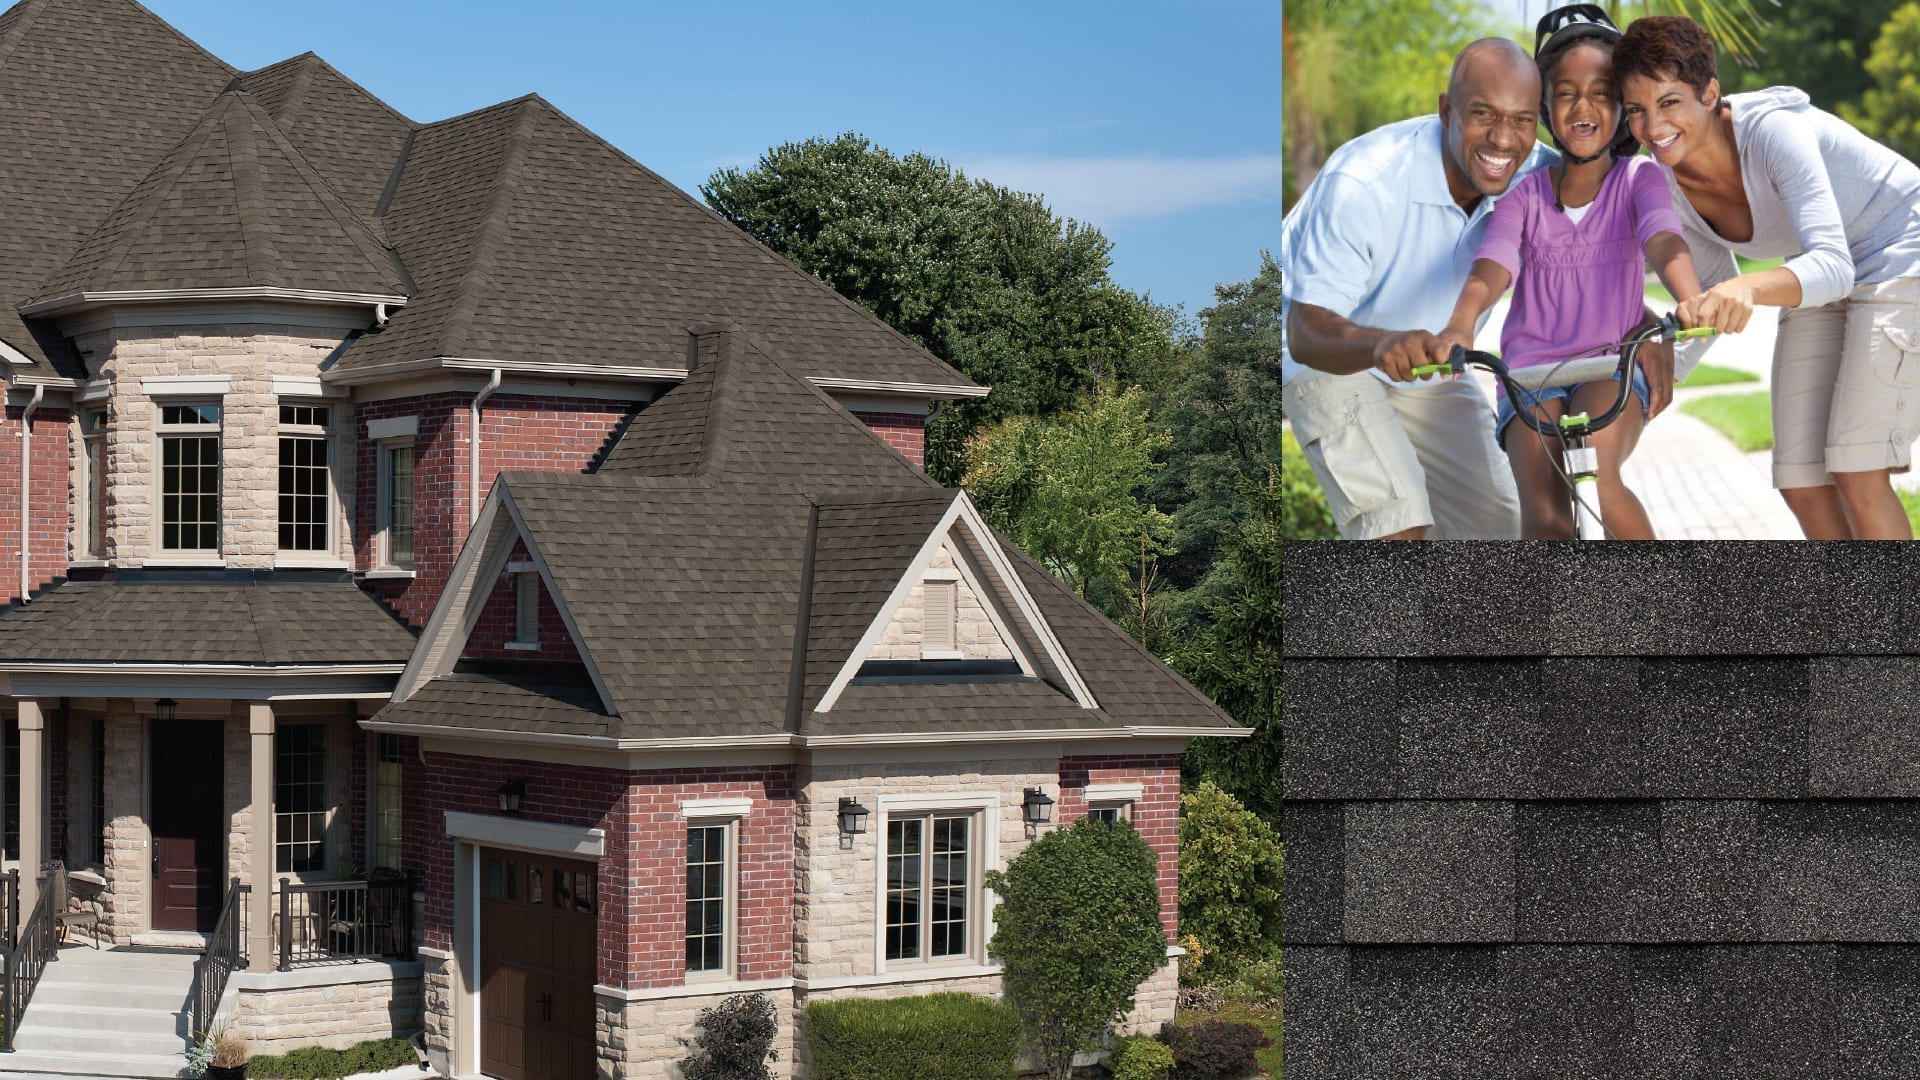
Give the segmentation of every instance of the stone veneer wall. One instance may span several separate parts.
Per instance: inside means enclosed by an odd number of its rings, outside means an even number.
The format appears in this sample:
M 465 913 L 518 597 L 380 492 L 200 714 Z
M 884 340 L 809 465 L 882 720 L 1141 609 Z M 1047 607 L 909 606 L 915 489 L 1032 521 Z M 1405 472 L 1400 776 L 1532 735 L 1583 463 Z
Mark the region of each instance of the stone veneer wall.
M 1384 1077 L 1883 1077 L 1920 1075 L 1920 736 L 1912 711 L 1920 689 L 1920 567 L 1908 546 L 1823 544 L 1574 545 L 1515 544 L 1288 545 L 1284 573 L 1287 1078 Z
M 1000 636 L 978 598 L 962 578 L 954 581 L 956 588 L 954 644 L 970 660 L 1010 660 L 1013 654 Z M 914 584 L 870 654 L 872 660 L 921 660 L 925 611 L 925 580 Z M 953 571 L 954 559 L 951 549 L 944 545 L 934 553 L 929 569 Z
M 596 995 L 600 1076 L 632 1080 L 679 1080 L 682 1074 L 677 1064 L 686 1057 L 697 1032 L 697 1014 L 745 990 L 627 1001 L 605 993 Z M 796 1075 L 797 1050 L 796 1009 L 792 992 L 783 988 L 765 992 L 774 1006 L 777 1031 L 773 1046 L 777 1058 L 768 1065 L 776 1080 L 786 1080 Z
M 237 972 L 231 977 L 237 990 L 228 1029 L 247 1040 L 252 1055 L 282 1054 L 302 1046 L 349 1047 L 368 1040 L 411 1034 L 422 1029 L 423 981 L 420 962 L 394 963 L 357 962 L 343 965 L 268 973 Z
M 111 328 L 78 335 L 76 345 L 110 384 L 107 441 L 108 497 L 106 555 L 124 567 L 162 560 L 156 516 L 159 405 L 215 399 L 222 405 L 221 543 L 227 566 L 272 567 L 278 549 L 278 398 L 273 391 L 274 376 L 315 378 L 322 362 L 345 338 L 344 330 L 265 324 Z M 334 479 L 337 487 L 330 527 L 331 551 L 308 553 L 318 560 L 350 558 L 347 508 L 354 503 L 354 480 L 348 438 L 354 429 L 348 401 L 329 400 Z M 142 388 L 142 379 L 168 376 L 224 376 L 232 380 L 227 394 L 217 397 L 150 398 Z

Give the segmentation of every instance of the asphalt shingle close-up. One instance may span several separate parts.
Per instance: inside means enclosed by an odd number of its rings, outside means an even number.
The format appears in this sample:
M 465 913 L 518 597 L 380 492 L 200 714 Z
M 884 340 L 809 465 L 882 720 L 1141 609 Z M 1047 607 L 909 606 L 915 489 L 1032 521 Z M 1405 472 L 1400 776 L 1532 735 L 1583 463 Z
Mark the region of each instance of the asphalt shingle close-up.
M 1288 545 L 1284 563 L 1284 758 L 1286 1075 L 1292 1080 L 1359 1077 L 1902 1077 L 1920 1072 L 1920 739 L 1912 720 L 1920 663 L 1912 582 L 1920 563 L 1873 545 Z

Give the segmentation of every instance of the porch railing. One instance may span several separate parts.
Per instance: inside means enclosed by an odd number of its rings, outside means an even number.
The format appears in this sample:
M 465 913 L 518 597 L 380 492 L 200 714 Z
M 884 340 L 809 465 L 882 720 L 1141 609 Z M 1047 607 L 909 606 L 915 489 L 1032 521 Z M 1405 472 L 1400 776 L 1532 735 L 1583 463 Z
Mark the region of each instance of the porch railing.
M 19 871 L 16 867 L 7 871 L 4 877 L 0 877 L 0 892 L 5 896 L 0 901 L 0 919 L 0 951 L 12 951 L 17 944 L 19 924 Z
M 190 1030 L 197 1038 L 210 1030 L 214 1014 L 223 995 L 231 972 L 239 967 L 244 953 L 250 890 L 236 878 L 231 879 L 221 911 L 204 953 L 195 962 Z
M 0 1031 L 0 1051 L 11 1052 L 15 1050 L 15 1037 L 21 1019 L 47 963 L 55 957 L 58 948 L 56 916 L 58 912 L 56 897 L 65 895 L 65 869 L 57 864 L 47 873 L 42 875 L 35 905 L 15 944 L 5 952 L 0 971 Z
M 277 924 L 279 970 L 346 960 L 377 958 L 411 959 L 414 954 L 410 881 L 402 877 L 389 880 L 296 884 L 283 877 L 280 882 Z

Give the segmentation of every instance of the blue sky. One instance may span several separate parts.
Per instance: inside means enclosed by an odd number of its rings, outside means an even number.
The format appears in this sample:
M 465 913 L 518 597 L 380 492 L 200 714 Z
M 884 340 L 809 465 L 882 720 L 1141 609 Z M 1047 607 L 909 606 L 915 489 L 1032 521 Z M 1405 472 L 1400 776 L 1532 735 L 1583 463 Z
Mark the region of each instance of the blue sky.
M 1262 250 L 1276 250 L 1280 215 L 1280 10 L 1275 0 L 1198 0 L 1192 3 L 805 3 L 505 2 L 501 0 L 339 0 L 302 4 L 231 0 L 146 0 L 154 11 L 226 61 L 249 70 L 310 49 L 417 121 L 434 121 L 529 92 L 540 94 L 691 194 L 718 166 L 750 166 L 768 146 L 852 129 L 899 154 L 916 150 L 946 159 L 973 175 L 1044 196 L 1055 213 L 1089 222 L 1113 240 L 1113 276 L 1118 283 L 1194 313 L 1212 302 L 1214 284 L 1253 277 Z

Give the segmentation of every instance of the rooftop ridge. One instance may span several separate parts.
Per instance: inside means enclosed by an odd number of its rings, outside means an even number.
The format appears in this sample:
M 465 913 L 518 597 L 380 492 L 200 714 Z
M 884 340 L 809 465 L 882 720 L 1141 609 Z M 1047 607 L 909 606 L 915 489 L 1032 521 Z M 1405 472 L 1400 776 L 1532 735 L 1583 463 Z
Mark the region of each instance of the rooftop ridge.
M 11 15 L 13 21 L 7 24 L 5 33 L 0 35 L 0 68 L 4 68 L 7 60 L 19 42 L 24 39 L 38 16 L 50 6 L 52 0 L 23 0 L 17 5 L 0 14 L 0 20 Z
M 501 105 L 520 110 L 507 137 L 508 144 L 487 196 L 487 209 L 482 213 L 472 250 L 462 271 L 455 302 L 442 320 L 438 337 L 442 347 L 455 355 L 464 354 L 456 342 L 466 335 L 470 321 L 480 301 L 478 285 L 491 275 L 491 252 L 506 227 L 505 220 L 525 156 L 528 134 L 532 126 L 531 105 L 539 99 L 531 94 Z
M 239 91 L 235 100 L 242 108 L 246 109 L 317 197 L 343 233 L 370 262 L 393 271 L 398 278 L 404 276 L 388 244 L 372 232 L 367 222 L 347 204 L 345 200 L 312 165 L 250 93 Z

